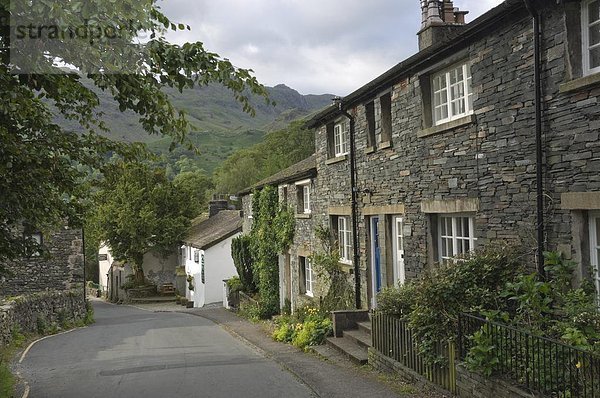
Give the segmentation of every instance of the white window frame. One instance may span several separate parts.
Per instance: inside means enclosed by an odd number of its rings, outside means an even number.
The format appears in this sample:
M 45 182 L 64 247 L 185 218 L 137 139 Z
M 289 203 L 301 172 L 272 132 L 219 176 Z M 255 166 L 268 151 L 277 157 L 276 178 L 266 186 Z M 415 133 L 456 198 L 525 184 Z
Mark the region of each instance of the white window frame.
M 196 249 L 195 251 L 194 249 L 194 261 L 195 263 L 199 263 L 200 261 L 200 251 Z
M 456 64 L 433 75 L 431 79 L 431 107 L 433 124 L 437 125 L 449 122 L 463 117 L 473 113 L 472 98 L 473 98 L 472 81 L 469 61 L 461 64 Z M 460 69 L 462 73 L 462 80 L 458 80 L 453 83 L 451 81 L 453 72 L 457 71 Z M 453 104 L 459 104 L 463 101 L 464 109 L 462 112 L 453 110 Z M 436 112 L 437 108 L 446 110 L 447 115 L 444 118 L 440 113 L 439 117 Z M 438 78 L 441 84 L 443 82 L 445 86 L 440 85 L 437 91 L 435 83 Z M 455 97 L 454 89 L 459 90 L 459 92 Z
M 306 180 L 300 181 L 295 183 L 297 190 L 301 190 L 301 192 L 298 192 L 298 200 L 302 202 L 302 207 L 298 206 L 298 212 L 305 214 L 311 214 L 311 208 L 310 204 L 311 194 L 310 190 L 311 180 Z
M 600 65 L 591 68 L 590 61 L 591 63 L 590 51 L 591 49 L 600 48 L 600 43 L 590 45 L 590 37 L 589 28 L 595 26 L 600 26 L 600 18 L 592 23 L 589 23 L 589 5 L 595 2 L 599 2 L 599 0 L 584 0 L 582 3 L 581 15 L 582 37 L 583 74 L 587 75 L 600 72 Z
M 340 262 L 348 264 L 352 264 L 351 254 L 352 250 L 351 243 L 351 239 L 350 222 L 349 217 L 345 216 L 337 216 L 338 236 L 338 245 L 340 258 Z
M 595 284 L 598 305 L 600 306 L 600 277 L 599 256 L 600 246 L 598 243 L 598 235 L 600 232 L 597 228 L 596 220 L 600 219 L 600 212 L 592 212 L 589 216 L 589 230 L 590 252 L 590 260 L 591 266 L 593 270 L 593 276 Z
M 334 156 L 337 157 L 345 155 L 349 153 L 349 120 L 346 119 L 336 122 L 334 126 L 333 136 L 334 142 Z
M 474 234 L 474 216 L 471 214 L 439 214 L 437 218 L 438 220 L 437 230 L 438 252 L 438 258 L 439 262 L 444 262 L 453 261 L 457 256 L 471 252 L 475 249 L 477 239 Z M 466 220 L 468 224 L 468 236 L 463 236 L 459 229 L 459 224 Z M 442 234 L 442 226 L 448 219 L 451 231 L 446 230 L 447 234 Z M 448 242 L 452 245 L 450 254 Z M 468 243 L 468 250 L 464 249 Z M 446 243 L 445 247 L 446 254 L 444 251 L 444 243 Z
M 393 232 L 393 256 L 394 262 L 393 266 L 394 276 L 394 284 L 404 285 L 406 278 L 405 273 L 404 250 L 403 220 L 403 216 L 392 216 L 393 224 L 392 223 Z
M 311 259 L 308 257 L 304 257 L 304 261 L 305 289 L 305 293 L 307 296 L 314 297 L 314 276 Z

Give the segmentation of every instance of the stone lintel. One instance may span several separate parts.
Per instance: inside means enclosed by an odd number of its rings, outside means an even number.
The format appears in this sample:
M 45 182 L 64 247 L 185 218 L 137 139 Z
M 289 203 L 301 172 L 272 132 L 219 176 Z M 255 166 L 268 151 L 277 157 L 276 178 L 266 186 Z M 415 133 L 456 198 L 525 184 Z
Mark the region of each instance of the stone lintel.
M 567 210 L 600 210 L 600 192 L 571 192 L 561 194 L 561 208 Z
M 428 200 L 421 202 L 421 211 L 424 213 L 440 213 L 438 214 L 451 213 L 476 212 L 479 210 L 479 198 L 461 198 L 459 199 L 437 200 Z
M 328 214 L 331 215 L 350 216 L 351 214 L 351 206 L 329 206 L 328 209 Z
M 383 214 L 405 214 L 405 208 L 404 204 L 397 204 L 395 205 L 371 206 L 365 206 L 362 212 L 363 215 L 367 216 L 371 216 Z

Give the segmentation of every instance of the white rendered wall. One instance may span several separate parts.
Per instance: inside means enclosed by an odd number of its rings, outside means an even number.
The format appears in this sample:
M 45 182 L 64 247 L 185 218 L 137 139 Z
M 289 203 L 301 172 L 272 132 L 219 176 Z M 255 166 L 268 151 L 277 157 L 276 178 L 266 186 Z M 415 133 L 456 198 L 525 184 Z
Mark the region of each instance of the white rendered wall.
M 223 302 L 223 280 L 233 277 L 238 275 L 234 265 L 231 253 L 231 240 L 241 234 L 238 233 L 211 247 L 205 251 L 205 304 L 219 302 Z
M 106 292 L 108 289 L 108 279 L 107 275 L 109 271 L 111 265 L 113 261 L 112 255 L 108 246 L 103 243 L 98 252 L 99 255 L 105 254 L 107 256 L 107 260 L 99 261 L 99 282 L 101 291 Z

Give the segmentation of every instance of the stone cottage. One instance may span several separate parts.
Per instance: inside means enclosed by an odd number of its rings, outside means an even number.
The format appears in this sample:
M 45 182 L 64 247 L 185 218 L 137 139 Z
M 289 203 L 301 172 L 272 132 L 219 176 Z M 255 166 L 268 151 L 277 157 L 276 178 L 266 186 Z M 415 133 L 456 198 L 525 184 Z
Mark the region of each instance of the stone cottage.
M 263 180 L 239 193 L 242 198 L 242 202 L 244 218 L 243 233 L 250 233 L 252 222 L 252 191 L 269 185 L 277 187 L 280 203 L 291 208 L 295 214 L 295 223 L 294 240 L 287 252 L 279 254 L 279 290 L 281 309 L 289 306 L 292 310 L 310 303 L 317 302 L 326 292 L 313 267 L 311 257 L 318 244 L 314 236 L 315 226 L 313 214 L 317 210 L 315 206 L 316 196 L 316 157 L 313 155 Z
M 450 0 L 422 0 L 422 25 L 418 37 L 420 51 L 314 116 L 306 125 L 315 129 L 316 175 L 312 183 L 310 223 L 329 225 L 338 238 L 341 259 L 358 293 L 357 307 L 374 308 L 378 290 L 420 276 L 424 270 L 473 250 L 507 244 L 523 252 L 532 269 L 543 269 L 542 250 L 556 250 L 580 264 L 574 279 L 592 279 L 600 292 L 598 265 L 600 247 L 600 0 L 545 1 L 508 0 L 465 25 L 465 12 L 456 9 Z M 247 215 L 251 198 L 248 194 L 244 206 Z
M 23 233 L 43 246 L 44 250 L 42 253 L 34 253 L 30 256 L 11 261 L 4 264 L 11 274 L 3 276 L 0 282 L 0 296 L 11 296 L 24 295 L 46 291 L 71 291 L 80 288 L 83 296 L 84 270 L 83 237 L 81 229 L 65 226 L 52 231 L 44 232 L 33 229 Z

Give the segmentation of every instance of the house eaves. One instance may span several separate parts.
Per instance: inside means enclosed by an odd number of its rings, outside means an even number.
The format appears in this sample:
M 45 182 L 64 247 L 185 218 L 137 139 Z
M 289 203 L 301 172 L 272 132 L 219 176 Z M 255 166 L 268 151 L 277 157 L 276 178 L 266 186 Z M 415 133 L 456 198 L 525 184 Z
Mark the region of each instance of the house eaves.
M 279 185 L 284 183 L 288 183 L 316 176 L 316 155 L 314 154 L 309 157 L 293 165 L 258 182 L 250 187 L 248 187 L 238 193 L 238 196 L 244 196 L 250 193 L 255 189 L 260 189 L 268 185 Z
M 520 12 L 525 12 L 523 16 L 527 15 L 523 0 L 507 0 L 479 17 L 451 35 L 444 41 L 427 48 L 406 59 L 365 85 L 341 99 L 347 109 L 360 104 L 365 101 L 371 99 L 381 91 L 397 83 L 400 79 L 410 76 L 427 67 L 453 54 L 477 40 L 485 33 L 496 29 L 505 20 L 509 20 L 514 15 Z M 324 124 L 341 115 L 340 110 L 334 105 L 330 105 L 308 120 L 305 125 L 308 128 L 315 128 Z

